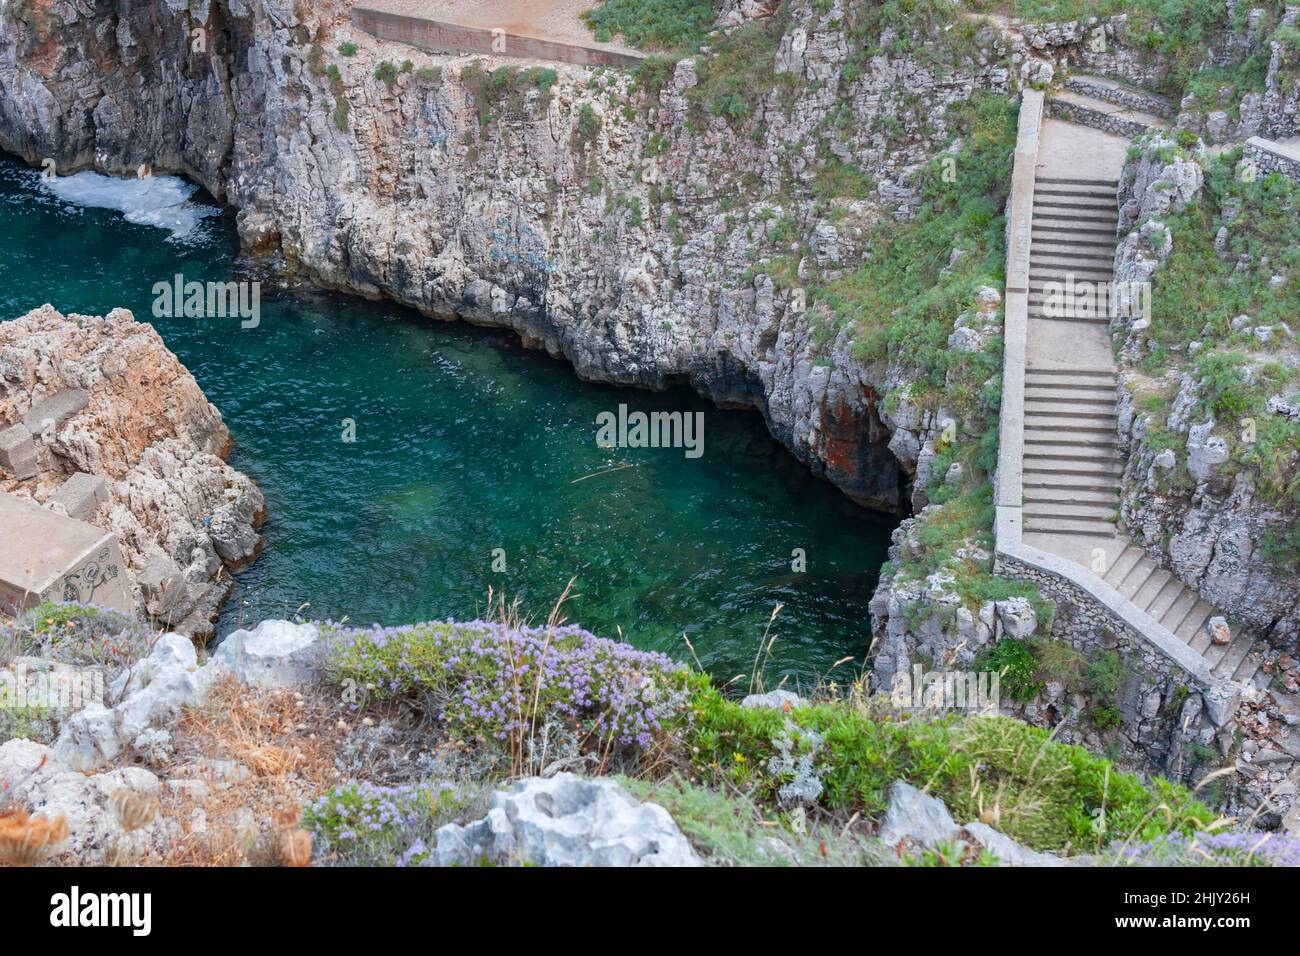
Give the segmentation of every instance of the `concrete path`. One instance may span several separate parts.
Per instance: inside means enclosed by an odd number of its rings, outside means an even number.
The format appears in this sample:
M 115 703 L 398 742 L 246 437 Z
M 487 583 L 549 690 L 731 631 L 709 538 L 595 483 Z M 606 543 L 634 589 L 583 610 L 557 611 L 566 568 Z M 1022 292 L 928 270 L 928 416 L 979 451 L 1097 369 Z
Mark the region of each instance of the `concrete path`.
M 1116 371 L 1109 328 L 1109 307 L 1087 294 L 1100 286 L 1110 292 L 1118 215 L 1116 188 L 1129 141 L 1086 127 L 1047 118 L 1042 129 L 1035 187 L 1030 251 L 1028 344 L 1026 356 L 1023 478 L 1025 543 L 1066 558 L 1096 573 L 1134 605 L 1202 655 L 1216 676 L 1245 682 L 1255 678 L 1261 661 L 1251 637 L 1235 628 L 1215 634 L 1208 625 L 1220 613 L 1116 529 L 1122 469 L 1116 417 Z
M 380 37 L 448 53 L 498 53 L 502 55 L 580 63 L 599 63 L 603 59 L 614 65 L 640 61 L 644 54 L 619 42 L 598 42 L 580 15 L 594 5 L 594 0 L 355 0 L 352 17 L 353 22 Z M 495 30 L 504 40 L 504 49 L 490 47 Z M 428 25 L 422 30 L 411 24 L 399 25 L 393 17 Z

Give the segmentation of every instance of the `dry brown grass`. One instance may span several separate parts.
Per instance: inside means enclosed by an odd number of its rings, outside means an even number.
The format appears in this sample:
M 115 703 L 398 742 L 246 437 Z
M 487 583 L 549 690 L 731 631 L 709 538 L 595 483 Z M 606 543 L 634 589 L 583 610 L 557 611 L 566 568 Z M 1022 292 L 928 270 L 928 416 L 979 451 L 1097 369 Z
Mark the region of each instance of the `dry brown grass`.
M 169 776 L 202 781 L 207 793 L 178 790 L 165 795 L 161 812 L 175 834 L 157 862 L 171 866 L 308 865 L 311 853 L 310 836 L 297 827 L 301 804 L 338 784 L 342 776 L 334 761 L 342 735 L 348 732 L 326 700 L 291 691 L 259 691 L 231 680 L 216 686 L 203 706 L 185 711 L 173 732 L 177 745 L 177 764 Z

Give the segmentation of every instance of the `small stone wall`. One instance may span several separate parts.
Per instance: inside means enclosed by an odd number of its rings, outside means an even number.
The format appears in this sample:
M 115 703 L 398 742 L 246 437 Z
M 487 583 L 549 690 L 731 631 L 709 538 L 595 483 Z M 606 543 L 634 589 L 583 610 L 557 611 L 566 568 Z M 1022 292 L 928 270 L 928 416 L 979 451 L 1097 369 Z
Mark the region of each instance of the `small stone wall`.
M 1070 697 L 1062 685 L 1049 682 L 1044 694 L 1023 709 L 1025 720 L 1048 727 L 1062 726 L 1057 736 L 1064 742 L 1078 743 L 1097 753 L 1118 747 L 1122 752 L 1121 763 L 1147 773 L 1161 773 L 1173 779 L 1189 779 L 1198 762 L 1191 756 L 1193 745 L 1208 748 L 1217 743 L 1217 731 L 1210 712 L 1217 711 L 1218 702 L 1198 678 L 1156 648 L 1145 636 L 1072 581 L 1002 553 L 996 559 L 997 574 L 1034 583 L 1042 596 L 1057 606 L 1051 638 L 1065 643 L 1090 658 L 1100 651 L 1118 652 L 1126 673 L 1117 704 L 1119 711 L 1119 725 L 1109 732 L 1097 729 L 1084 701 Z
M 1054 98 L 1050 102 L 1050 112 L 1052 116 L 1073 122 L 1115 135 L 1131 139 L 1141 135 L 1149 130 L 1148 126 L 1142 123 L 1081 105 Z
M 1300 182 L 1300 148 L 1292 153 L 1285 152 L 1278 144 L 1258 137 L 1252 137 L 1246 143 L 1243 149 L 1243 157 L 1254 162 L 1259 174 L 1264 175 L 1273 172 L 1277 172 L 1295 181 Z

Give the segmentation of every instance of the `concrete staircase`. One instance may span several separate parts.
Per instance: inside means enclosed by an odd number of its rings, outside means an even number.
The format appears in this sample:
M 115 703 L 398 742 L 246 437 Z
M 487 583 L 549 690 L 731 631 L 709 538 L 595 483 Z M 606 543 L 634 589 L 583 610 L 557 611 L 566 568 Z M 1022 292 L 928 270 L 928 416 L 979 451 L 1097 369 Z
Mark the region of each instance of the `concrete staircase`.
M 1176 111 L 1173 105 L 1155 95 L 1107 78 L 1082 74 L 1071 74 L 1064 82 L 1063 87 L 1050 94 L 1050 108 L 1053 115 L 1110 133 L 1132 138 L 1154 128 L 1166 129 Z
M 1024 531 L 1113 538 L 1122 469 L 1116 431 L 1116 370 L 1107 348 L 1089 351 L 1086 362 L 1062 362 L 1058 354 L 1031 353 L 1025 369 Z M 1109 318 L 1086 301 L 1081 309 L 1059 295 L 1062 285 L 1111 281 L 1117 217 L 1116 181 L 1038 176 L 1035 186 L 1029 272 L 1029 321 L 1031 330 L 1040 322 L 1062 326 L 1056 331 L 1070 334 L 1069 326 L 1081 326 L 1099 341 Z
M 1231 628 L 1227 644 L 1215 644 L 1208 622 L 1220 613 L 1116 529 L 1122 469 L 1116 420 L 1116 370 L 1110 348 L 1108 309 L 1098 300 L 1070 301 L 1059 296 L 1061 285 L 1087 283 L 1108 284 L 1112 278 L 1118 214 L 1115 179 L 1068 178 L 1040 174 L 1036 176 L 1029 260 L 1029 321 L 1031 345 L 1025 368 L 1023 484 L 1023 530 L 1052 551 L 1100 555 L 1101 565 L 1092 568 L 1124 598 L 1203 657 L 1216 677 L 1248 683 L 1258 675 L 1263 648 L 1238 628 Z
M 1104 580 L 1141 610 L 1187 644 L 1210 664 L 1215 677 L 1247 683 L 1259 676 L 1264 679 L 1258 686 L 1266 686 L 1266 675 L 1258 674 L 1264 647 L 1239 628 L 1230 627 L 1230 641 L 1226 644 L 1214 644 L 1208 624 L 1219 612 L 1173 575 L 1150 558 L 1143 549 L 1125 540 L 1125 545 L 1119 556 L 1102 576 Z

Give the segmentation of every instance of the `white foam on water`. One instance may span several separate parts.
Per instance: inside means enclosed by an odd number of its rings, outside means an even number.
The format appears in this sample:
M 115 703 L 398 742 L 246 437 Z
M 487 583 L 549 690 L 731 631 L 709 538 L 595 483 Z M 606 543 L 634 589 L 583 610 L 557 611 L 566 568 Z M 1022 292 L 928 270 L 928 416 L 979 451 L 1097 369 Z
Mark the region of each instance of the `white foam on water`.
M 122 213 L 128 222 L 165 229 L 171 233 L 171 239 L 182 240 L 190 238 L 204 219 L 220 215 L 220 209 L 191 201 L 197 187 L 178 177 L 159 176 L 142 179 L 119 179 L 87 171 L 67 176 L 41 180 L 42 186 L 60 200 L 77 206 L 109 209 Z

